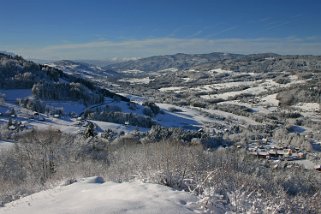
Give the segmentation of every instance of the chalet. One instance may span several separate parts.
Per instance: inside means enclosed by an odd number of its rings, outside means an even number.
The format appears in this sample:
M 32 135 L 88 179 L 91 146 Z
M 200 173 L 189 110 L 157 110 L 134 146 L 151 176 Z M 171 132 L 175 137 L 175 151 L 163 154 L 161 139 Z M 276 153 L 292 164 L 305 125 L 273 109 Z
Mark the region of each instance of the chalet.
M 300 159 L 304 159 L 306 156 L 304 152 L 289 148 L 288 147 L 280 148 L 272 146 L 271 148 L 267 146 L 259 146 L 261 147 L 256 146 L 254 147 L 252 147 L 248 148 L 249 153 L 252 155 L 254 155 L 260 158 L 272 159 L 276 159 L 283 160 L 285 159 L 289 161 L 294 160 Z

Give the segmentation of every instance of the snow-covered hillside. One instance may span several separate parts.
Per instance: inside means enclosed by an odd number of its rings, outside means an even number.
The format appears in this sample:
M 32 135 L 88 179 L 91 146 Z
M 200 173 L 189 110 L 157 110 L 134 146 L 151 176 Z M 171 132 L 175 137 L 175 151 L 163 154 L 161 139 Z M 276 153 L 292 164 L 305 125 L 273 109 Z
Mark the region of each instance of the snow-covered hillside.
M 120 74 L 116 72 L 111 70 L 101 68 L 100 66 L 96 66 L 96 65 L 78 62 L 67 60 L 63 60 L 61 61 L 54 62 L 47 64 L 47 65 L 61 70 L 71 75 L 76 75 L 80 76 L 84 78 L 92 79 L 97 78 L 101 78 L 116 77 Z

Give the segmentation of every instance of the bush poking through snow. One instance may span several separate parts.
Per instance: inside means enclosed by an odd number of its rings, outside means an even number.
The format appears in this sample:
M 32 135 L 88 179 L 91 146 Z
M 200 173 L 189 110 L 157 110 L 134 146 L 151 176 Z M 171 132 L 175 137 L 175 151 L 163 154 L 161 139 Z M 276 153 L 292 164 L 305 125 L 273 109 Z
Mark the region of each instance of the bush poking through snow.
M 142 105 L 149 108 L 153 114 L 154 115 L 158 115 L 156 114 L 160 113 L 160 109 L 159 106 L 158 106 L 153 102 L 144 102 Z

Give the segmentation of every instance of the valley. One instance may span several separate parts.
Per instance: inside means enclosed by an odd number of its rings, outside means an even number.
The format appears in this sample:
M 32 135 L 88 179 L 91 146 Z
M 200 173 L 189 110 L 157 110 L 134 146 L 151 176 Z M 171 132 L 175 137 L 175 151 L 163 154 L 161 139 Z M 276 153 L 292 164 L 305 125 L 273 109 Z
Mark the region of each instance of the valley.
M 277 170 L 278 178 L 283 179 L 283 171 L 291 172 L 304 170 L 316 178 L 321 175 L 317 172 L 321 157 L 321 115 L 320 58 L 312 56 L 284 56 L 267 54 L 253 55 L 238 55 L 217 53 L 196 56 L 181 54 L 148 58 L 108 65 L 104 67 L 70 61 L 61 61 L 43 65 L 34 63 L 17 56 L 1 55 L 2 69 L 0 108 L 0 153 L 8 155 L 18 153 L 27 161 L 38 163 L 31 168 L 42 173 L 41 179 L 58 179 L 56 175 L 66 176 L 66 168 L 70 167 L 78 171 L 82 176 L 102 174 L 110 180 L 128 182 L 134 179 L 141 179 L 170 186 L 180 190 L 191 191 L 190 188 L 198 189 L 191 174 L 187 178 L 179 165 L 187 160 L 189 172 L 194 174 L 194 166 L 200 167 L 201 173 L 199 179 L 206 177 L 202 188 L 211 188 L 212 183 L 208 183 L 206 175 L 210 169 L 215 171 L 222 167 L 219 157 L 236 173 L 240 170 L 236 162 L 240 157 L 245 164 L 242 173 L 259 171 L 264 178 L 268 177 L 269 170 Z M 9 189 L 9 198 L 2 198 L 4 204 L 14 200 L 12 197 L 23 197 L 30 193 L 12 193 Z M 40 170 L 39 159 L 31 160 L 33 156 L 42 157 L 48 170 Z M 211 194 L 209 200 L 213 200 L 225 210 L 230 209 Z M 225 175 L 209 175 L 217 181 L 226 179 Z M 192 205 L 194 210 L 200 210 L 201 200 Z M 85 163 L 89 165 L 90 170 L 78 165 Z M 78 181 L 75 181 L 75 192 L 80 188 Z M 168 160 L 172 161 L 171 169 L 168 168 Z M 177 184 L 173 175 L 174 171 L 178 179 Z M 201 170 L 204 164 L 208 167 L 205 171 Z M 47 146 L 55 141 L 57 146 Z M 276 188 L 278 183 L 270 183 Z M 40 185 L 38 190 L 42 190 L 44 186 Z M 48 158 L 47 152 L 52 153 Z M 158 163 L 166 164 L 153 166 Z M 39 153 L 32 153 L 39 149 Z M 224 198 L 230 196 L 219 195 Z M 33 188 L 31 192 L 38 191 Z
M 133 94 L 145 100 L 151 100 L 164 106 L 170 106 L 169 110 L 180 112 L 197 111 L 197 120 L 203 129 L 210 133 L 220 134 L 247 149 L 255 140 L 256 147 L 265 146 L 261 144 L 272 144 L 281 147 L 289 147 L 298 148 L 314 155 L 320 155 L 319 151 L 312 149 L 311 145 L 320 143 L 320 133 L 319 129 L 321 120 L 320 111 L 320 74 L 318 70 L 320 66 L 319 57 L 305 56 L 282 56 L 270 54 L 262 54 L 245 56 L 228 54 L 214 53 L 206 55 L 184 55 L 160 56 L 160 65 L 156 63 L 152 65 L 163 69 L 158 71 L 153 67 L 148 67 L 157 57 L 148 58 L 113 66 L 109 68 L 131 69 L 136 68 L 136 73 L 126 73 L 126 78 L 122 77 L 112 83 L 120 86 L 114 88 L 115 91 Z M 244 145 L 244 136 L 247 136 L 247 141 Z M 195 112 L 190 112 L 189 115 L 195 115 Z M 237 134 L 232 129 L 238 129 Z M 262 138 L 268 141 L 263 143 Z M 194 62 L 190 66 L 188 62 Z M 168 64 L 164 63 L 168 59 Z M 135 101 L 135 96 L 131 99 Z M 282 131 L 283 136 L 279 135 Z M 143 69 L 152 69 L 147 71 Z M 149 81 L 145 81 L 147 77 Z
M 169 128 L 180 128 L 184 130 L 201 130 L 211 136 L 217 136 L 241 148 L 252 150 L 254 146 L 257 151 L 275 146 L 279 148 L 294 148 L 303 152 L 316 165 L 320 159 L 320 151 L 315 149 L 321 141 L 320 129 L 321 124 L 320 105 L 321 95 L 319 81 L 321 77 L 319 72 L 320 62 L 318 57 L 301 56 L 282 56 L 270 54 L 250 55 L 239 55 L 216 53 L 200 55 L 179 55 L 154 57 L 109 65 L 105 68 L 69 61 L 63 61 L 46 65 L 48 68 L 61 69 L 68 75 L 84 78 L 105 89 L 113 91 L 98 104 L 88 104 L 63 98 L 59 100 L 46 99 L 40 101 L 43 111 L 38 113 L 34 107 L 28 110 L 21 105 L 16 105 L 18 100 L 38 100 L 30 89 L 12 89 L 2 90 L 4 102 L 1 110 L 3 126 L 11 121 L 11 130 L 19 130 L 19 126 L 23 125 L 24 129 L 41 128 L 53 128 L 76 134 L 84 133 L 88 124 L 92 123 L 95 128 L 95 134 L 101 135 L 104 131 L 109 129 L 118 133 L 129 133 L 133 130 L 147 132 L 151 126 L 156 125 Z M 59 82 L 68 84 L 68 80 L 60 78 Z M 249 71 L 244 70 L 244 64 L 249 64 Z M 153 112 L 152 106 L 147 103 L 155 105 L 157 112 Z M 292 64 L 290 68 L 282 70 L 288 64 Z M 7 115 L 13 110 L 15 115 Z M 123 100 L 116 97 L 123 96 Z M 257 70 L 253 70 L 253 64 Z M 154 63 L 152 68 L 150 63 Z

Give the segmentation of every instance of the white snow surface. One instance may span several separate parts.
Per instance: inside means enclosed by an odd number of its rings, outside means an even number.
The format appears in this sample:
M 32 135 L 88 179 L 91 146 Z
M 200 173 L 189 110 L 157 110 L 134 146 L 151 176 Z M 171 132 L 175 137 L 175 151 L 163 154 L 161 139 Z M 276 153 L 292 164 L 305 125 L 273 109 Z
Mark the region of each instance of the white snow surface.
M 172 67 L 174 68 L 169 68 L 157 71 L 160 72 L 177 72 L 178 70 L 179 69 Z
M 13 147 L 14 145 L 14 143 L 6 141 L 4 141 L 0 140 L 0 152 L 5 151 Z
M 145 72 L 140 70 L 134 69 L 130 70 L 119 71 L 122 73 L 128 73 L 131 74 L 129 73 L 136 74 L 143 73 Z
M 232 73 L 233 71 L 221 69 L 222 68 L 219 68 L 211 70 L 212 72 L 221 73 Z
M 303 110 L 303 111 L 312 112 L 318 111 L 320 108 L 320 104 L 318 103 L 298 103 L 297 105 L 293 106 L 293 107 Z
M 181 107 L 174 105 L 171 104 L 157 103 L 158 106 L 165 111 L 165 114 L 158 114 L 156 117 L 156 121 L 163 126 L 168 127 L 179 127 L 192 130 L 198 130 L 203 125 L 207 123 L 220 123 L 222 122 L 202 115 L 198 108 L 192 107 Z M 181 111 L 176 112 L 174 113 L 169 111 L 170 108 L 175 108 Z
M 117 80 L 120 82 L 129 82 L 131 84 L 149 84 L 151 80 L 149 77 L 144 77 L 146 78 L 128 78 Z
M 183 89 L 183 87 L 166 87 L 158 89 L 159 91 L 164 92 L 171 91 L 175 91 Z
M 262 101 L 261 104 L 265 105 L 278 106 L 279 104 L 279 100 L 276 99 L 277 95 L 277 93 L 273 94 L 271 94 L 264 97 L 262 97 Z
M 254 81 L 241 81 L 237 82 L 238 81 L 234 82 L 229 82 L 213 84 L 209 85 L 206 85 L 198 86 L 191 89 L 194 90 L 204 92 L 210 92 L 214 90 L 215 89 L 224 89 L 236 87 L 243 86 L 252 86 L 250 85 L 257 83 Z
M 45 191 L 37 193 L 7 204 L 4 208 L 0 208 L 0 213 L 21 214 L 63 214 L 71 213 L 84 214 L 94 213 L 97 214 L 121 213 L 136 214 L 142 214 L 146 213 L 161 214 L 197 213 L 191 207 L 197 201 L 197 197 L 189 193 L 185 192 L 172 190 L 168 187 L 156 184 L 142 183 L 137 181 L 120 183 L 109 182 L 101 183 L 102 180 L 98 179 L 91 177 L 72 184 L 67 186 L 61 186 Z

